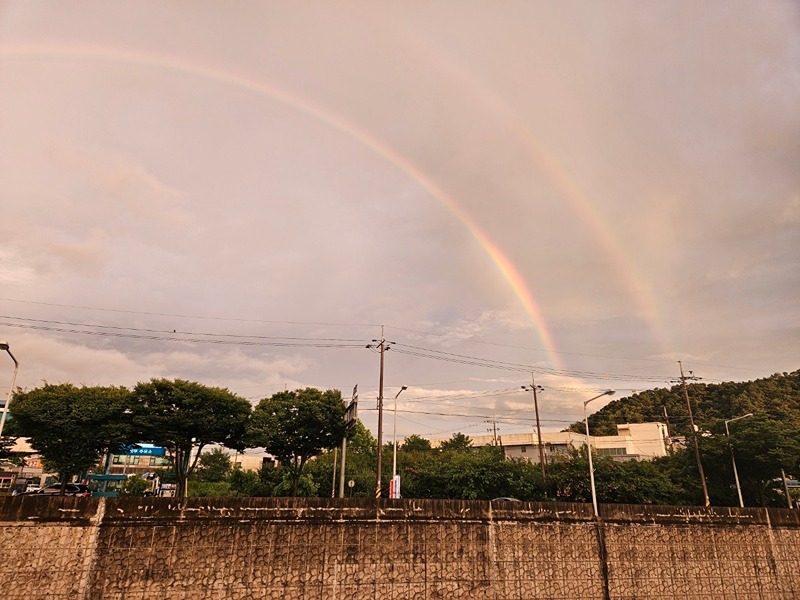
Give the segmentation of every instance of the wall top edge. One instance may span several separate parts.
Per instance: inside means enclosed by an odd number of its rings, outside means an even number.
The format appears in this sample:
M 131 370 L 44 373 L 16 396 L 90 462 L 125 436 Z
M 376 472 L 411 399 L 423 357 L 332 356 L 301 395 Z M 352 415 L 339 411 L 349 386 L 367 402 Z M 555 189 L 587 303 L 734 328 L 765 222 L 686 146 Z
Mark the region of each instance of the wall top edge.
M 189 498 L 182 503 L 170 498 L 122 498 L 32 497 L 0 497 L 0 522 L 32 523 L 52 522 L 76 525 L 101 520 L 103 524 L 162 521 L 179 522 L 246 522 L 256 520 L 341 522 L 346 521 L 386 521 L 531 522 L 590 523 L 594 521 L 591 505 L 578 503 L 481 501 L 459 500 L 280 498 Z M 765 525 L 800 528 L 800 511 L 780 509 L 647 505 L 600 505 L 600 520 L 612 524 L 678 524 L 712 526 L 731 526 Z

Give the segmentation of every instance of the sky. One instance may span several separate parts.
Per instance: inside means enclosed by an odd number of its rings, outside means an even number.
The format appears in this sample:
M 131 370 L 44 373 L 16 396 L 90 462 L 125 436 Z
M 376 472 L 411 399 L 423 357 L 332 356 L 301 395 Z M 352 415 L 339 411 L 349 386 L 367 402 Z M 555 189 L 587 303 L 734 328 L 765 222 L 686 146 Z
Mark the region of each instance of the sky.
M 750 380 L 800 368 L 800 6 L 795 2 L 475 2 L 48 2 L 0 0 L 0 334 L 20 363 L 17 384 L 26 389 L 49 383 L 132 386 L 155 377 L 181 378 L 226 388 L 254 402 L 280 391 L 308 386 L 339 389 L 347 399 L 358 384 L 360 418 L 375 433 L 380 359 L 374 345 L 385 337 L 386 436 L 393 436 L 395 395 L 397 436 L 483 435 L 496 423 L 499 434 L 534 431 L 531 378 L 545 389 L 538 397 L 543 431 L 557 431 L 582 417 L 583 401 L 611 388 L 619 399 L 648 388 L 673 386 L 682 366 L 706 382 Z M 13 363 L 5 359 L 0 392 L 8 393 Z

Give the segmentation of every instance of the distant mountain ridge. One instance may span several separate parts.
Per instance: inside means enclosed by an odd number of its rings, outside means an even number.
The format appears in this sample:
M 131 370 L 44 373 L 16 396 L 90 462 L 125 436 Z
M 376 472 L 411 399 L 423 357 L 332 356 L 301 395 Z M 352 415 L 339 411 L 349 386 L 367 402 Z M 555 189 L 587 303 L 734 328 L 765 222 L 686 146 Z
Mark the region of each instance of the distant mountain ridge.
M 800 369 L 789 373 L 778 373 L 765 378 L 742 382 L 724 382 L 719 384 L 689 383 L 687 387 L 696 426 L 701 429 L 716 428 L 722 421 L 750 413 L 778 421 L 789 422 L 800 428 Z M 615 435 L 617 423 L 638 423 L 652 421 L 669 422 L 671 435 L 688 435 L 690 431 L 687 408 L 682 386 L 678 384 L 668 389 L 660 388 L 645 391 L 615 400 L 589 417 L 590 429 L 594 435 Z M 584 431 L 583 421 L 578 421 L 568 428 L 578 432 Z

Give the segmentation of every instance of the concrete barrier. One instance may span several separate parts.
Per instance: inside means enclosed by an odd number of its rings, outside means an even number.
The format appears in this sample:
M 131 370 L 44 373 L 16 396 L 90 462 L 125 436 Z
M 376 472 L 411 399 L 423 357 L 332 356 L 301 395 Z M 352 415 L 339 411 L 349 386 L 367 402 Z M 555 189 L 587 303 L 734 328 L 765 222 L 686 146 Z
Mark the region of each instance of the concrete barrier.
M 172 599 L 269 598 L 293 599 L 512 598 L 627 600 L 657 598 L 737 599 L 800 598 L 800 514 L 787 510 L 653 506 L 601 505 L 601 520 L 594 520 L 590 504 L 479 501 L 250 498 L 194 498 L 182 503 L 169 498 L 62 498 L 16 497 L 0 500 L 0 579 L 4 598 Z

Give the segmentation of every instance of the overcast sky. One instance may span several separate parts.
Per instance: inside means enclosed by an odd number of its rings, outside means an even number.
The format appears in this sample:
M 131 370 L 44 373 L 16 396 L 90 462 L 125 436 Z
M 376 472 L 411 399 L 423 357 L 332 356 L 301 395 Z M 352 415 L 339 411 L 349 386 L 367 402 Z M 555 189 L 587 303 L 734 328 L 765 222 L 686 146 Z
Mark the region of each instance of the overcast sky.
M 800 368 L 800 7 L 797 2 L 373 2 L 40 2 L 0 1 L 0 333 L 21 363 L 17 384 L 29 389 L 45 381 L 128 386 L 153 377 L 184 378 L 229 388 L 253 401 L 301 385 L 340 389 L 346 397 L 358 383 L 362 420 L 374 431 L 380 357 L 365 346 L 382 335 L 395 344 L 386 355 L 385 394 L 390 404 L 402 384 L 397 425 L 399 435 L 483 434 L 494 417 L 501 433 L 532 431 L 532 399 L 521 387 L 536 373 L 544 430 L 559 430 L 582 415 L 582 401 L 610 387 L 622 398 L 637 390 L 668 386 L 679 374 L 677 360 L 706 381 L 747 380 Z M 4 359 L 2 390 L 7 393 L 13 363 Z

